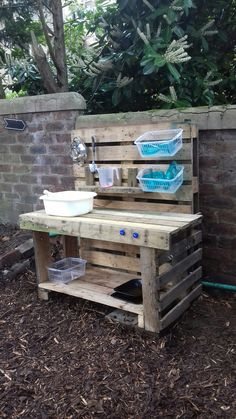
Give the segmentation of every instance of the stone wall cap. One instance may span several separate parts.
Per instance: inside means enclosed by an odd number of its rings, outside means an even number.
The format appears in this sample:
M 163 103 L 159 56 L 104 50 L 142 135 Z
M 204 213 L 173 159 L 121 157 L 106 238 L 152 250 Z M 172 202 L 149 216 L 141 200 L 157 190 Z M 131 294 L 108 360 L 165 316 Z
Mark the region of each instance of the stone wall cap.
M 226 129 L 236 129 L 236 105 L 220 105 L 218 106 L 205 106 L 192 108 L 159 110 L 155 110 L 132 112 L 107 114 L 89 115 L 82 115 L 77 117 L 76 124 L 76 129 L 80 129 L 86 127 L 104 127 L 114 125 L 114 126 L 131 125 L 143 124 L 147 123 L 174 122 L 178 123 L 189 122 L 197 125 L 200 130 L 207 130 L 211 129 L 215 130 Z
M 29 113 L 46 112 L 55 111 L 78 110 L 86 110 L 86 102 L 82 95 L 78 93 L 74 92 L 64 92 L 62 93 L 46 94 L 42 95 L 21 97 L 9 100 L 5 99 L 0 100 L 0 115 L 24 114 Z

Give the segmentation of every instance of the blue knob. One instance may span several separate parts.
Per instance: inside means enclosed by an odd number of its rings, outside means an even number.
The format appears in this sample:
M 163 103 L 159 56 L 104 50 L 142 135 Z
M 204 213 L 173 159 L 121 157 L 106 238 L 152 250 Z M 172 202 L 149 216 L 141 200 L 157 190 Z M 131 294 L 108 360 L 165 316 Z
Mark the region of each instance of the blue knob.
M 133 234 L 133 238 L 135 238 L 135 239 L 139 237 L 139 233 L 135 232 Z
M 120 235 L 124 236 L 125 234 L 125 230 L 123 229 L 120 230 Z

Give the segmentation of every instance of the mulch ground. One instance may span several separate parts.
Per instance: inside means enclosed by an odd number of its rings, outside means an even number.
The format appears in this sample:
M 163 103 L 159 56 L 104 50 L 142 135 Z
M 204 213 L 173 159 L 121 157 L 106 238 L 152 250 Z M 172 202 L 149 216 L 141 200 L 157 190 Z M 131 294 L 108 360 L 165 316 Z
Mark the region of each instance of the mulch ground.
M 52 293 L 48 302 L 38 301 L 37 296 L 35 272 L 29 270 L 24 274 L 12 280 L 0 280 L 0 418 L 50 419 L 89 418 L 135 419 L 154 418 L 236 418 L 235 394 L 236 390 L 236 324 L 235 295 L 223 293 L 203 294 L 184 315 L 164 336 L 160 337 L 113 323 L 104 317 L 105 311 L 102 306 L 94 305 L 74 298 Z

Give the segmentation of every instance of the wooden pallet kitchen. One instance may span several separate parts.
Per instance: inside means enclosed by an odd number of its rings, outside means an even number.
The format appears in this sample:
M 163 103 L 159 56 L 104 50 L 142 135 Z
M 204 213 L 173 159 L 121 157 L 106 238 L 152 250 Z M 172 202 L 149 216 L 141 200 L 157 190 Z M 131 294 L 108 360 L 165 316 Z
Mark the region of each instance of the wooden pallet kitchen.
M 190 124 L 177 124 L 183 128 L 183 148 L 173 158 L 185 166 L 184 183 L 176 194 L 146 193 L 140 190 L 136 182 L 137 169 L 155 162 L 141 160 L 133 143 L 134 139 L 144 131 L 170 128 L 170 123 L 130 127 L 82 128 L 72 133 L 72 139 L 77 135 L 84 140 L 89 150 L 88 163 L 92 161 L 90 148 L 92 134 L 96 139 L 96 163 L 101 167 L 113 164 L 119 168 L 121 175 L 119 185 L 104 189 L 99 188 L 97 176 L 90 174 L 87 163 L 84 167 L 75 166 L 76 190 L 95 190 L 98 194 L 93 212 L 82 216 L 66 218 L 50 216 L 41 211 L 20 215 L 20 227 L 33 231 L 39 292 L 40 298 L 47 298 L 48 292 L 53 291 L 63 293 L 99 303 L 135 314 L 137 318 L 138 326 L 153 332 L 159 332 L 167 327 L 180 316 L 201 293 L 201 259 L 202 255 L 201 244 L 201 215 L 192 214 L 198 207 L 198 182 L 197 129 Z M 48 281 L 47 270 L 50 260 L 49 231 L 63 236 L 65 256 L 79 256 L 88 261 L 86 275 L 68 284 L 56 284 Z M 142 277 L 143 304 L 136 304 L 112 297 L 113 289 L 131 279 Z M 164 170 L 167 166 L 170 158 L 165 158 L 160 162 Z M 125 234 L 120 234 L 121 229 Z

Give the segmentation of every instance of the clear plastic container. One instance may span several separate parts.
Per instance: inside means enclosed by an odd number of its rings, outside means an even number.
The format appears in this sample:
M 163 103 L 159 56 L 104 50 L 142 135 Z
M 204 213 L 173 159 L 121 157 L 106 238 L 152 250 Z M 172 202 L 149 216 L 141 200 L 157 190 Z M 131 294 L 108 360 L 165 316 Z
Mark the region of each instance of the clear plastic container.
M 184 166 L 180 165 L 177 165 L 178 172 L 176 176 L 172 179 L 156 179 L 152 177 L 152 171 L 154 170 L 158 171 L 158 167 L 147 168 L 142 170 L 138 172 L 137 178 L 139 181 L 141 189 L 146 192 L 172 193 L 175 193 L 183 183 L 183 176 Z M 147 177 L 148 173 L 150 173 L 150 178 Z
M 153 158 L 161 156 L 173 156 L 181 149 L 182 145 L 182 137 L 183 129 L 169 129 L 171 130 L 166 130 L 150 131 L 146 132 L 135 140 L 134 144 L 137 146 L 140 156 L 144 158 Z
M 118 168 L 114 167 L 102 167 L 97 169 L 99 176 L 99 180 L 100 186 L 105 188 L 110 187 L 112 187 L 114 183 L 114 176 L 116 176 L 116 179 L 119 180 L 119 173 Z
M 82 259 L 70 257 L 69 257 L 58 261 L 52 264 L 53 265 L 47 268 L 49 281 L 56 283 L 67 283 L 71 281 L 84 275 L 85 275 L 85 269 L 86 263 L 87 261 Z

